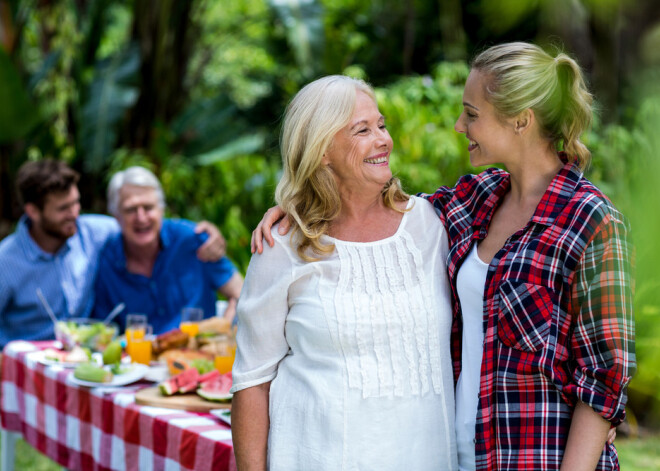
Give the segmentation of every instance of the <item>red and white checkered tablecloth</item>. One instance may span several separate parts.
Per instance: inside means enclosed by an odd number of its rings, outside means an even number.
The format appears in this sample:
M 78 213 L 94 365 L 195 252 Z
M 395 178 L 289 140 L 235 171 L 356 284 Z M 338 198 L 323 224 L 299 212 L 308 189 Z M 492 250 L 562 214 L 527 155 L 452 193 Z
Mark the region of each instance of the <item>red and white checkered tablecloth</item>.
M 19 341 L 8 343 L 3 352 L 0 418 L 3 429 L 20 433 L 34 448 L 70 470 L 180 470 L 219 471 L 236 470 L 230 428 L 211 415 L 192 413 L 178 410 L 136 405 L 134 401 L 135 385 L 114 391 L 79 386 L 68 381 L 69 370 L 58 367 L 48 367 L 36 361 L 30 353 L 53 345 L 53 342 L 28 342 Z M 148 386 L 152 384 L 142 382 L 136 385 Z

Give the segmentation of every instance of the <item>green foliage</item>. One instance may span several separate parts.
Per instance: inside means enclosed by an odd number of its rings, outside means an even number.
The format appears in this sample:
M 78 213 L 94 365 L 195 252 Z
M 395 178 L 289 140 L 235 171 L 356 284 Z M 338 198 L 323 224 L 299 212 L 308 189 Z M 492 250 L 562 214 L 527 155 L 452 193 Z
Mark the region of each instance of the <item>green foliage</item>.
M 455 132 L 453 126 L 462 109 L 462 98 L 463 86 L 468 74 L 468 69 L 465 63 L 440 63 L 430 76 L 403 78 L 389 86 L 377 89 L 377 96 L 380 110 L 386 118 L 387 125 L 394 142 L 391 164 L 396 175 L 400 178 L 405 189 L 411 193 L 425 192 L 432 193 L 440 185 L 453 185 L 459 176 L 475 170 L 469 165 L 466 138 Z
M 259 100 L 270 95 L 282 66 L 273 55 L 268 45 L 272 32 L 272 16 L 265 0 L 239 0 L 228 2 L 219 2 L 212 0 L 197 1 L 193 7 L 192 20 L 199 30 L 197 43 L 192 55 L 187 80 L 191 86 L 191 99 L 216 96 L 219 92 L 228 96 L 237 106 L 247 108 L 252 106 Z
M 660 438 L 657 434 L 632 438 L 617 438 L 615 444 L 618 454 L 620 469 L 627 471 L 646 471 L 656 469 L 660 469 Z
M 13 63 L 4 51 L 0 48 L 0 89 L 0 122 L 4 123 L 0 128 L 0 143 L 10 142 L 24 137 L 37 123 L 40 119 L 35 107 L 21 82 L 21 78 Z
M 660 137 L 657 131 L 660 127 L 660 96 L 646 98 L 630 134 L 630 145 L 619 157 L 627 162 L 632 161 L 614 178 L 618 181 L 623 181 L 621 188 L 629 198 L 620 198 L 627 206 L 622 208 L 631 221 L 633 232 L 633 239 L 636 245 L 636 281 L 635 314 L 637 338 L 636 342 L 638 370 L 630 385 L 630 399 L 633 412 L 650 423 L 660 426 L 660 269 L 660 253 L 657 242 L 660 231 L 660 218 L 658 218 L 658 206 L 660 198 Z
M 320 2 L 314 0 L 302 2 L 295 0 L 270 0 L 270 4 L 285 29 L 287 43 L 294 54 L 295 62 L 300 70 L 302 76 L 306 79 L 311 79 L 322 70 L 320 58 L 324 47 L 323 12 Z
M 79 137 L 81 150 L 85 156 L 85 170 L 94 174 L 98 174 L 107 167 L 109 157 L 114 150 L 117 142 L 118 127 L 128 110 L 135 104 L 139 91 L 135 84 L 135 79 L 140 63 L 139 53 L 136 47 L 131 47 L 119 52 L 114 55 L 100 61 L 93 69 L 93 77 L 82 104 Z

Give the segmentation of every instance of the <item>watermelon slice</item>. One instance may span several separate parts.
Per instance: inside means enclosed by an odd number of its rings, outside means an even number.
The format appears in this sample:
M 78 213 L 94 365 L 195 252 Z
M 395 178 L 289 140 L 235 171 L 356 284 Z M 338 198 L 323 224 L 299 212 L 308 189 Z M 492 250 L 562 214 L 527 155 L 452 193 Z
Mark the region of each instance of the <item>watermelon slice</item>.
M 196 393 L 206 400 L 220 402 L 230 402 L 232 397 L 230 391 L 232 384 L 232 378 L 231 373 L 227 373 L 216 378 L 202 383 Z
M 200 386 L 204 383 L 215 379 L 221 376 L 220 372 L 216 370 L 213 370 L 199 376 L 198 381 L 198 385 Z
M 168 396 L 178 393 L 183 393 L 190 392 L 197 388 L 199 375 L 198 371 L 194 368 L 189 368 L 168 380 L 164 381 L 159 384 L 159 389 L 163 395 Z
M 170 396 L 178 392 L 178 386 L 176 382 L 175 378 L 170 378 L 170 379 L 163 381 L 158 384 L 158 387 L 162 395 L 166 396 Z

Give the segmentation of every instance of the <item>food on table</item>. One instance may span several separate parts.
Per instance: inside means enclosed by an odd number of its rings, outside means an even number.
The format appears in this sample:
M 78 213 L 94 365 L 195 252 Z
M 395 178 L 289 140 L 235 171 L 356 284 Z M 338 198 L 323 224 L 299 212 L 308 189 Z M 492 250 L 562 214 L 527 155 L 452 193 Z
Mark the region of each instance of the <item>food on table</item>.
M 229 320 L 219 316 L 215 316 L 203 320 L 198 323 L 199 330 L 199 334 L 203 336 L 203 334 L 210 334 L 212 335 L 217 334 L 228 333 L 231 329 L 231 324 Z
M 225 402 L 229 402 L 232 396 L 229 392 L 232 385 L 232 379 L 230 374 L 221 375 L 218 371 L 214 370 L 203 375 L 200 375 L 195 368 L 190 368 L 167 380 L 161 382 L 158 386 L 162 395 L 167 396 L 171 396 L 175 394 L 185 394 L 194 391 L 202 398 L 213 401 Z
M 214 356 L 214 364 L 216 369 L 221 373 L 226 373 L 231 372 L 235 358 L 236 350 L 236 343 L 234 337 L 229 334 L 221 334 L 211 338 L 205 339 L 206 344 L 200 347 L 200 350 L 210 354 Z
M 108 365 L 119 363 L 121 361 L 122 351 L 122 347 L 119 341 L 115 340 L 110 343 L 106 348 L 103 353 L 103 364 Z
M 198 379 L 198 384 L 200 388 L 204 383 L 217 379 L 222 375 L 216 370 L 212 370 L 204 374 L 201 374 Z
M 118 326 L 113 323 L 106 325 L 103 322 L 84 318 L 76 318 L 56 322 L 55 336 L 63 345 L 64 349 L 69 350 L 76 346 L 87 348 L 93 351 L 103 351 L 110 342 L 117 336 L 118 330 Z
M 190 362 L 193 360 L 202 360 L 213 361 L 213 357 L 211 355 L 195 350 L 181 348 L 179 349 L 171 349 L 166 351 L 158 356 L 158 360 L 167 363 L 170 374 L 175 375 L 193 366 Z
M 122 365 L 121 363 L 117 362 L 118 363 L 114 363 L 110 368 L 110 371 L 115 375 L 119 375 L 127 373 L 135 368 L 132 364 L 126 365 Z
M 45 349 L 43 354 L 45 359 L 55 362 L 70 363 L 80 363 L 89 361 L 91 358 L 91 350 L 76 346 L 70 351 L 65 351 L 49 348 Z
M 207 400 L 221 402 L 230 402 L 232 398 L 232 394 L 229 392 L 232 385 L 232 379 L 231 374 L 224 374 L 203 383 L 200 386 L 197 390 L 197 394 Z
M 196 369 L 202 375 L 210 372 L 215 371 L 214 364 L 212 360 L 205 358 L 196 358 L 188 361 L 187 363 L 192 367 Z
M 159 389 L 163 395 L 170 396 L 176 393 L 182 393 L 190 392 L 196 389 L 198 385 L 199 373 L 195 368 L 189 368 L 173 377 L 158 384 Z
M 94 363 L 90 362 L 86 362 L 77 366 L 74 371 L 74 377 L 80 380 L 100 383 L 111 382 L 114 376 L 113 373 Z
M 153 350 L 153 354 L 157 356 L 166 351 L 172 349 L 187 346 L 189 339 L 189 335 L 179 329 L 174 329 L 157 336 L 154 342 Z

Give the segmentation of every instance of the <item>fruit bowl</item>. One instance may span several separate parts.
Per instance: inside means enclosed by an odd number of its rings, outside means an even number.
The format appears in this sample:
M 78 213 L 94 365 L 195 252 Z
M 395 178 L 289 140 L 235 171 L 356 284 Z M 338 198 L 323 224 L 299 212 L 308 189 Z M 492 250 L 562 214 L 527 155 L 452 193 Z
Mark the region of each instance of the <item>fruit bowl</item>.
M 107 325 L 97 319 L 77 318 L 63 320 L 56 322 L 55 333 L 56 339 L 61 342 L 65 350 L 69 350 L 76 346 L 88 349 L 92 352 L 102 352 L 110 342 L 117 337 L 119 329 L 117 324 L 112 322 Z

